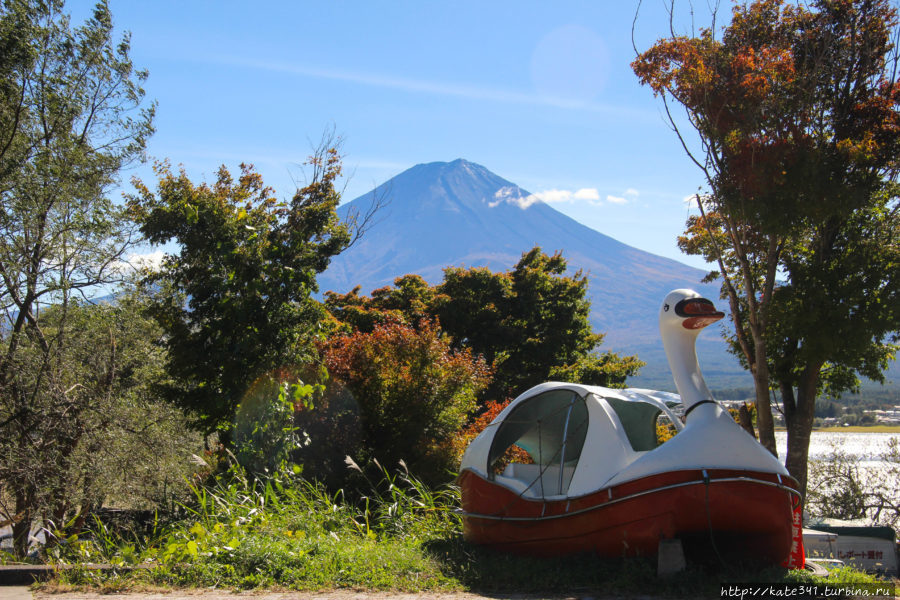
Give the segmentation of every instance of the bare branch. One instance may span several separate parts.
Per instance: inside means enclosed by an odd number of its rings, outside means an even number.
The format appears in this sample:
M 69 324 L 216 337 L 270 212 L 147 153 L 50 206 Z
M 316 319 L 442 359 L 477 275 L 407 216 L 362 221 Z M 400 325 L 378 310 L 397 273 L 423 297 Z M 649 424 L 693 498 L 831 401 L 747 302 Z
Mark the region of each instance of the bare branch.
M 364 236 L 366 232 L 377 225 L 380 221 L 376 219 L 376 215 L 390 205 L 389 190 L 385 189 L 378 192 L 377 186 L 371 194 L 371 200 L 368 206 L 364 212 L 360 211 L 357 207 L 349 210 L 345 218 L 345 222 L 351 232 L 351 238 L 345 250 L 351 247 Z

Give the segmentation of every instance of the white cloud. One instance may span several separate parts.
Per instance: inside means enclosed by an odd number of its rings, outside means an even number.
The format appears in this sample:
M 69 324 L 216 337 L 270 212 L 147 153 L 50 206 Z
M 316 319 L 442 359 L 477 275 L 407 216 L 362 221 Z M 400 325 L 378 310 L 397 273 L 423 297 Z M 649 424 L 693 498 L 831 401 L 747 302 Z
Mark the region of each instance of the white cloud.
M 502 202 L 510 203 L 525 209 L 538 202 L 550 204 L 585 202 L 593 206 L 599 206 L 603 204 L 600 192 L 595 188 L 581 188 L 577 190 L 552 189 L 523 196 L 518 193 L 520 189 L 513 187 L 506 187 L 497 191 L 494 196 L 494 200 L 488 203 L 491 208 L 498 206 Z M 606 203 L 617 204 L 624 204 L 638 196 L 637 190 L 630 188 L 621 196 L 608 195 L 604 198 Z
M 507 202 L 517 205 L 520 208 L 524 210 L 528 208 L 532 205 L 542 200 L 537 194 L 532 194 L 526 197 L 511 197 L 506 199 Z
M 547 203 L 572 203 L 574 196 L 574 192 L 567 190 L 552 189 L 533 194 L 528 198 L 533 198 L 533 201 L 541 201 Z
M 495 200 L 488 203 L 489 207 L 493 208 L 504 202 L 516 205 L 524 210 L 541 199 L 533 193 L 527 196 L 521 196 L 517 187 L 502 187 L 494 195 Z
M 122 266 L 128 266 L 134 269 L 148 269 L 152 271 L 157 271 L 161 268 L 162 262 L 166 254 L 161 250 L 140 254 L 135 253 L 129 255 L 125 261 L 123 261 Z
M 488 203 L 489 208 L 493 208 L 504 202 L 517 203 L 514 197 L 518 198 L 517 188 L 513 187 L 502 187 L 494 195 L 495 200 Z
M 691 206 L 695 207 L 697 202 L 698 194 L 693 194 L 684 197 L 682 201 L 685 205 Z
M 572 197 L 576 200 L 599 201 L 600 197 L 598 190 L 594 188 L 584 188 L 577 190 Z
M 621 205 L 630 203 L 638 198 L 640 194 L 638 190 L 634 188 L 627 188 L 622 195 L 613 195 L 611 194 L 606 196 L 606 200 L 608 203 Z

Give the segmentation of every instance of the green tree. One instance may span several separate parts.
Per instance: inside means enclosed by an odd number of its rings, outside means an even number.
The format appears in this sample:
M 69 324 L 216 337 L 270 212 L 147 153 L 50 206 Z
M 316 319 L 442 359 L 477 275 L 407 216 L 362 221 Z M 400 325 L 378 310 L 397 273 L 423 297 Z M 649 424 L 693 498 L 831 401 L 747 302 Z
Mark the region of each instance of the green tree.
M 897 25 L 896 10 L 885 0 L 819 0 L 810 6 L 789 4 L 779 0 L 761 0 L 735 6 L 730 24 L 720 30 L 704 29 L 697 35 L 662 39 L 636 59 L 632 65 L 640 80 L 661 97 L 682 145 L 704 174 L 710 193 L 697 197 L 700 216 L 690 219 L 681 247 L 716 264 L 731 311 L 735 349 L 754 376 L 760 441 L 775 453 L 770 390 L 779 389 L 788 430 L 787 468 L 805 490 L 809 442 L 816 396 L 825 385 L 833 392 L 855 388 L 857 373 L 878 379 L 896 348 L 890 343 L 900 326 L 898 287 L 897 167 L 900 156 L 900 90 L 894 80 L 896 61 L 892 41 Z M 698 134 L 699 147 L 686 138 L 670 110 L 670 100 L 684 107 L 690 127 Z
M 192 471 L 186 457 L 202 448 L 202 440 L 185 429 L 183 414 L 154 395 L 152 385 L 164 377 L 164 354 L 159 344 L 162 332 L 144 312 L 141 298 L 122 293 L 115 304 L 71 303 L 67 306 L 55 305 L 42 310 L 40 323 L 46 334 L 57 341 L 65 325 L 65 343 L 56 347 L 48 360 L 37 339 L 25 337 L 18 350 L 18 384 L 33 391 L 28 408 L 40 417 L 32 420 L 26 437 L 0 437 L 0 451 L 5 458 L 0 465 L 0 480 L 5 484 L 0 499 L 0 515 L 17 523 L 14 529 L 17 554 L 23 554 L 27 547 L 27 532 L 36 523 L 52 531 L 68 523 L 77 530 L 93 511 L 111 502 L 138 508 L 163 508 L 178 490 L 185 491 L 184 481 Z M 4 427 L 4 433 L 16 431 Z
M 314 407 L 312 396 L 321 391 L 320 386 L 303 383 L 296 374 L 276 373 L 258 379 L 244 397 L 237 409 L 234 437 L 235 454 L 238 461 L 253 477 L 262 478 L 284 470 L 293 459 L 297 449 L 309 443 L 308 435 L 296 425 L 298 411 Z M 299 467 L 294 463 L 291 467 L 299 473 Z
M 77 340 L 68 319 L 74 298 L 89 295 L 99 286 L 121 279 L 120 261 L 132 244 L 132 232 L 120 209 L 106 196 L 122 168 L 141 158 L 151 129 L 154 107 L 143 104 L 145 72 L 135 70 L 130 59 L 127 34 L 118 43 L 113 39 L 111 14 L 105 1 L 98 3 L 89 21 L 72 29 L 59 1 L 5 0 L 0 7 L 0 306 L 0 434 L 6 449 L 0 495 L 11 499 L 4 511 L 13 522 L 17 551 L 22 552 L 32 520 L 49 509 L 41 500 L 57 471 L 49 467 L 53 461 L 66 461 L 77 446 L 69 430 L 76 414 L 86 409 L 82 382 L 71 380 L 66 365 L 71 344 Z M 43 319 L 52 316 L 52 326 Z
M 441 284 L 431 287 L 418 275 L 407 275 L 397 279 L 394 286 L 375 290 L 370 298 L 360 296 L 358 288 L 345 295 L 327 294 L 326 305 L 337 319 L 364 331 L 388 320 L 398 320 L 414 326 L 423 318 L 437 318 L 442 330 L 450 335 L 452 346 L 484 357 L 492 367 L 494 379 L 481 398 L 500 400 L 517 394 L 538 383 L 554 378 L 612 387 L 622 386 L 627 376 L 635 374 L 642 364 L 635 356 L 621 357 L 612 352 L 594 353 L 603 336 L 593 332 L 588 319 L 590 305 L 586 297 L 588 279 L 579 272 L 567 277 L 565 260 L 560 253 L 549 256 L 536 247 L 524 254 L 511 271 L 495 273 L 486 268 L 447 268 Z
M 578 362 L 584 363 L 602 340 L 602 335 L 593 332 L 589 320 L 590 303 L 586 298 L 588 280 L 580 271 L 571 276 L 565 276 L 566 262 L 560 253 L 548 256 L 537 247 L 525 253 L 510 272 L 492 273 L 486 269 L 447 268 L 440 291 L 443 296 L 435 311 L 443 327 L 453 338 L 455 344 L 471 348 L 475 353 L 483 355 L 494 366 L 495 378 L 491 391 L 495 400 L 516 395 L 537 384 L 549 379 L 554 370 L 569 367 L 568 374 L 573 375 L 579 372 L 572 368 Z M 639 365 L 632 359 L 628 374 L 633 374 Z M 622 383 L 611 373 L 608 384 Z
M 359 295 L 360 285 L 344 295 L 330 291 L 326 292 L 324 304 L 334 318 L 344 326 L 367 333 L 372 331 L 377 325 L 393 322 L 402 322 L 415 327 L 421 320 L 434 318 L 434 306 L 439 294 L 436 287 L 430 286 L 420 275 L 408 274 L 394 279 L 394 287 L 388 286 L 374 290 L 369 297 Z
M 873 468 L 864 466 L 836 445 L 831 450 L 823 459 L 810 461 L 808 509 L 813 516 L 843 519 L 864 519 L 874 524 L 886 525 L 896 528 L 900 522 L 900 439 L 893 437 L 888 442 L 888 446 L 879 457 L 881 466 Z
M 326 269 L 330 260 L 351 242 L 351 225 L 340 222 L 335 210 L 341 198 L 334 184 L 342 169 L 338 149 L 325 143 L 309 158 L 310 181 L 287 202 L 280 202 L 252 168 L 244 165 L 237 182 L 223 166 L 214 184 L 194 185 L 185 173 L 173 174 L 166 163 L 156 166 L 159 179 L 155 194 L 140 181 L 129 203 L 144 235 L 154 244 L 178 242 L 179 253 L 167 256 L 161 270 L 148 277 L 145 282 L 161 291 L 152 312 L 166 333 L 168 370 L 174 381 L 161 391 L 171 400 L 194 415 L 196 425 L 207 432 L 219 431 L 222 440 L 229 444 L 236 409 L 255 380 L 285 372 L 314 359 L 313 343 L 325 310 L 310 297 L 317 290 L 316 275 Z

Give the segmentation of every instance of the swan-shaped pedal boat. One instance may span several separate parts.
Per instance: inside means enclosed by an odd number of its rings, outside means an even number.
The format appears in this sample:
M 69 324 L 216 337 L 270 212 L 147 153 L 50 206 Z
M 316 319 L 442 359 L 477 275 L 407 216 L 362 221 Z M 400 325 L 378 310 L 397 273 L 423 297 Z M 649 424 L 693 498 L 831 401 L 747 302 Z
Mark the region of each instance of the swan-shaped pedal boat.
M 687 554 L 768 564 L 785 564 L 798 553 L 800 493 L 783 465 L 735 422 L 726 409 L 713 400 L 697 364 L 695 341 L 701 329 L 725 316 L 708 300 L 689 290 L 676 290 L 667 295 L 659 313 L 661 336 L 679 394 L 641 389 L 615 389 L 559 382 L 542 383 L 514 399 L 468 447 L 462 459 L 459 480 L 466 539 L 504 551 L 540 555 L 591 552 L 610 557 L 656 555 L 662 540 L 680 539 Z M 661 445 L 657 439 L 657 419 L 668 419 L 678 433 Z M 671 410 L 679 404 L 684 406 L 685 424 Z

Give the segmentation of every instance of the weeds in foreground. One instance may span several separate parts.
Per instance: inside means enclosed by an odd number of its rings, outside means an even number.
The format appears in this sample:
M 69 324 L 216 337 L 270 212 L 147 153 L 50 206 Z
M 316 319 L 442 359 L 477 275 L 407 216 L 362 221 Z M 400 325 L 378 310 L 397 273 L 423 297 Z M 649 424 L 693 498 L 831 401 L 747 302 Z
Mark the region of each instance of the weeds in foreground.
M 106 590 L 150 586 L 219 587 L 237 589 L 272 587 L 309 590 L 344 587 L 409 591 L 473 589 L 486 592 L 648 593 L 681 597 L 719 597 L 720 584 L 742 582 L 825 583 L 807 572 L 698 565 L 672 579 L 657 579 L 655 562 L 638 559 L 611 560 L 588 556 L 537 559 L 498 553 L 468 544 L 462 538 L 457 489 L 450 487 L 435 491 L 423 485 L 402 467 L 393 473 L 375 463 L 378 475 L 371 479 L 355 464 L 351 464 L 368 486 L 368 493 L 349 499 L 343 491 L 333 492 L 288 473 L 279 473 L 263 481 L 250 479 L 238 468 L 205 487 L 194 487 L 194 502 L 183 506 L 184 518 L 169 524 L 154 523 L 146 536 L 120 535 L 97 520 L 91 536 L 65 538 L 53 551 L 56 562 L 74 567 L 60 572 L 60 585 L 87 585 Z M 875 583 L 875 578 L 846 568 L 829 578 L 830 583 Z M 97 572 L 79 565 L 101 561 L 122 567 L 118 572 Z
M 55 563 L 71 567 L 61 573 L 62 583 L 100 585 L 109 575 L 76 566 L 99 561 L 131 569 L 128 578 L 154 584 L 235 587 L 281 586 L 308 589 L 332 587 L 360 587 L 380 589 L 452 589 L 458 586 L 442 574 L 432 557 L 421 550 L 431 540 L 458 535 L 461 526 L 453 508 L 458 505 L 458 493 L 453 487 L 433 492 L 403 469 L 392 473 L 378 465 L 379 479 L 369 480 L 370 492 L 351 501 L 342 490 L 331 494 L 323 487 L 284 471 L 260 481 L 249 478 L 244 471 L 236 467 L 207 486 L 193 486 L 194 501 L 181 507 L 185 518 L 168 525 L 154 524 L 146 538 L 120 535 L 97 520 L 88 536 L 62 536 L 50 554 Z

